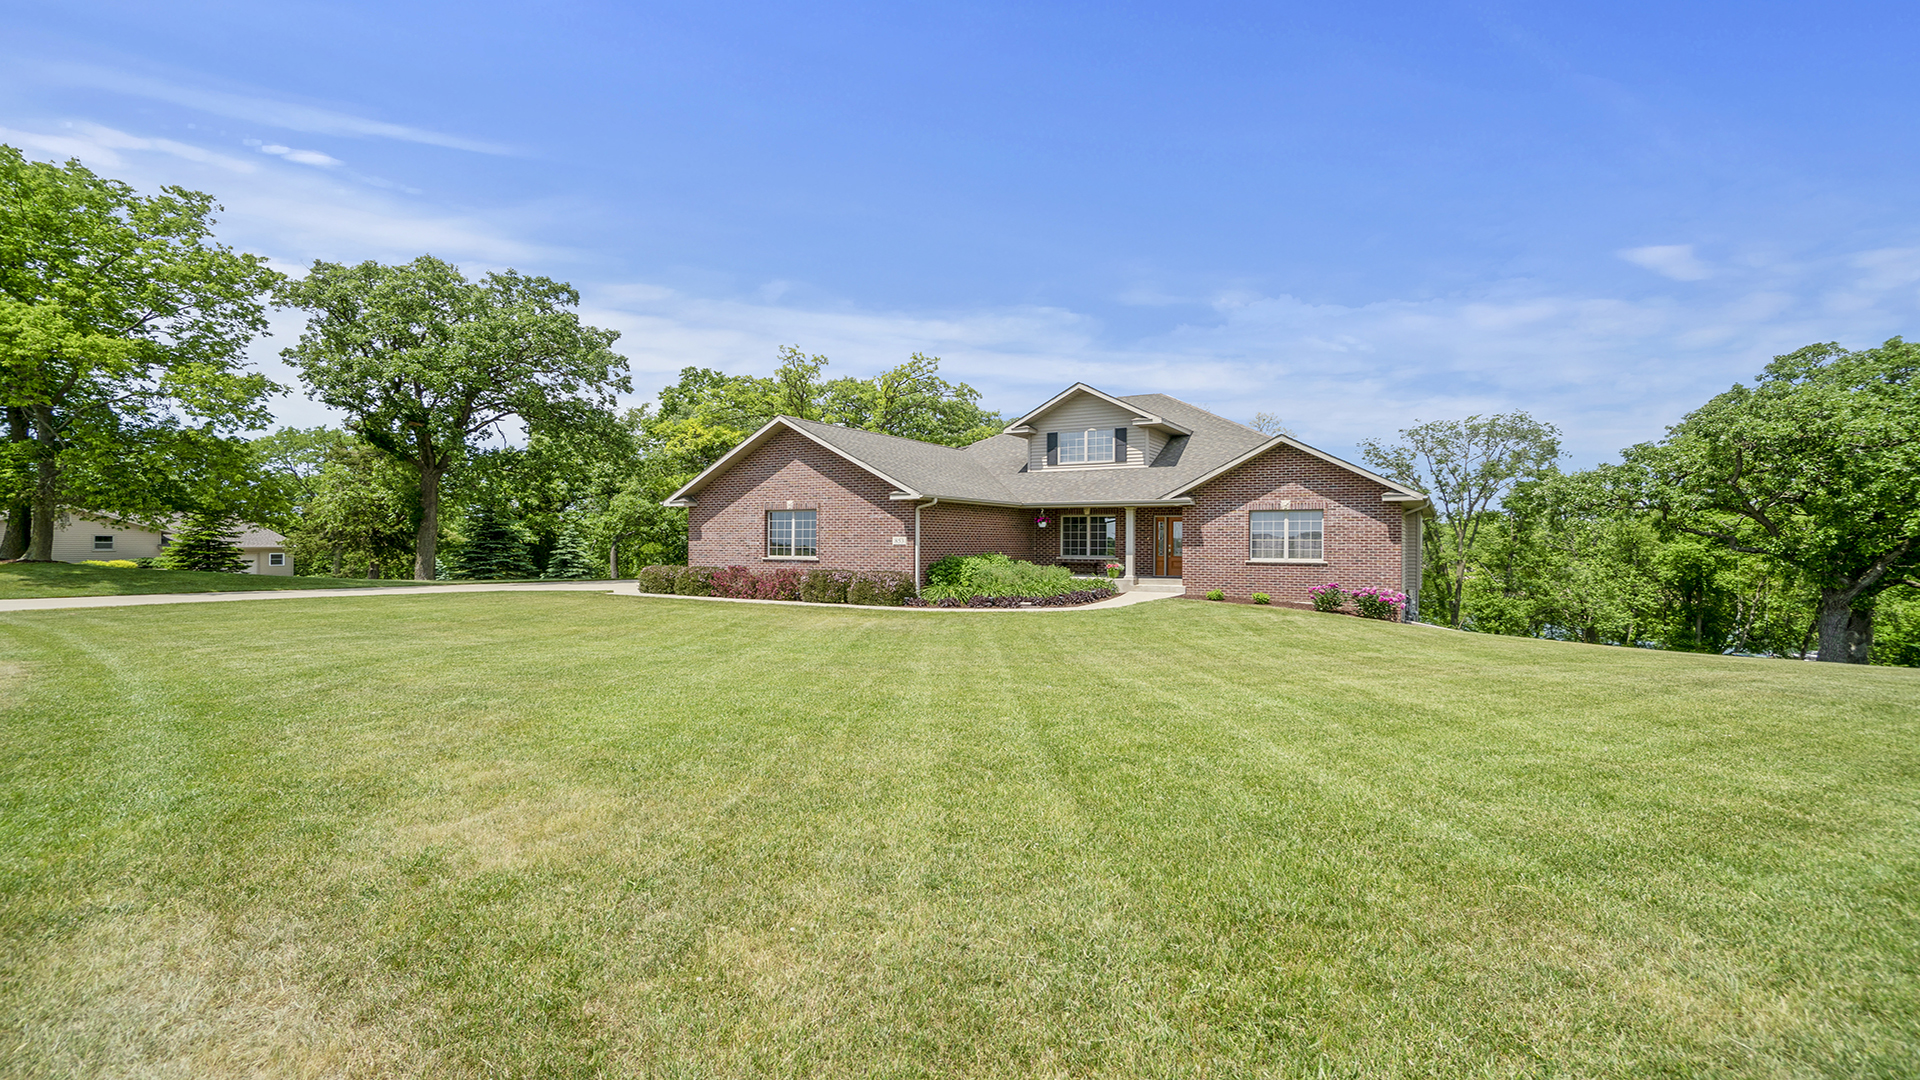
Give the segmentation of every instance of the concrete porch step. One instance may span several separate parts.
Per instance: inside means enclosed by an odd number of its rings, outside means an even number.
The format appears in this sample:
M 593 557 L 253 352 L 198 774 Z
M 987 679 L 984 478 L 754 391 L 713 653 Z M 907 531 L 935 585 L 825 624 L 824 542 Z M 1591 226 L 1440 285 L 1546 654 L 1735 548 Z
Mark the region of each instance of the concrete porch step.
M 1185 587 L 1181 579 L 1167 578 L 1141 578 L 1129 583 L 1123 580 L 1119 584 L 1119 591 L 1124 592 L 1138 592 L 1179 594 L 1185 592 Z

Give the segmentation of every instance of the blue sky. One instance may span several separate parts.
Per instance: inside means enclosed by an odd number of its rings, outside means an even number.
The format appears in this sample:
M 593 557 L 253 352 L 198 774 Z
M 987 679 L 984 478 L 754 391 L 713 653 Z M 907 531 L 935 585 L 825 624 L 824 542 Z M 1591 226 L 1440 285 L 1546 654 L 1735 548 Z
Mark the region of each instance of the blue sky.
M 1796 346 L 1832 339 L 1857 348 L 1920 329 L 1920 130 L 1911 65 L 1920 7 L 1887 3 L 1667 3 L 1654 4 L 698 5 L 615 4 L 7 3 L 0 52 L 0 139 L 48 160 L 72 157 L 144 188 L 177 182 L 221 198 L 223 240 L 296 271 L 314 259 L 400 261 L 428 251 L 475 271 L 507 266 L 573 281 L 592 320 L 621 330 L 641 400 L 687 364 L 766 373 L 780 343 L 831 356 L 831 374 L 869 375 L 923 350 L 1012 415 L 1077 379 L 1116 393 L 1169 392 L 1237 419 L 1275 411 L 1305 440 L 1352 457 L 1354 442 L 1424 420 L 1522 408 L 1563 427 L 1574 465 L 1607 458 Z M 286 382 L 274 355 L 299 329 L 285 314 L 257 356 Z M 279 407 L 288 422 L 317 423 L 324 413 L 295 394 Z

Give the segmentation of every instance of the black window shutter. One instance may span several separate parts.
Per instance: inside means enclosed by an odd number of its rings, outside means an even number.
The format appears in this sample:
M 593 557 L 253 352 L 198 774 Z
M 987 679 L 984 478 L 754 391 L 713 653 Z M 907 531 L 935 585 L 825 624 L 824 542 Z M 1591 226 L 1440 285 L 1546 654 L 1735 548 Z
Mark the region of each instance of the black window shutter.
M 1125 463 L 1128 457 L 1127 450 L 1127 429 L 1123 427 L 1114 429 L 1114 462 Z
M 1048 466 L 1058 465 L 1058 432 L 1049 432 L 1047 435 L 1046 450 L 1047 448 L 1046 462 Z

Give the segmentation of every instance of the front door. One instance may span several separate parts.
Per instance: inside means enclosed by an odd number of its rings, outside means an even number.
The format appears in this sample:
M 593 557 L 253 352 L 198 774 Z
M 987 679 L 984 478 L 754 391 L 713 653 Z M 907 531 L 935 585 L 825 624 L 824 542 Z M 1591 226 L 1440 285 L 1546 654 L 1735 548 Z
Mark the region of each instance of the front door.
M 1172 516 L 1156 516 L 1154 528 L 1154 576 L 1167 577 L 1182 577 L 1182 518 Z

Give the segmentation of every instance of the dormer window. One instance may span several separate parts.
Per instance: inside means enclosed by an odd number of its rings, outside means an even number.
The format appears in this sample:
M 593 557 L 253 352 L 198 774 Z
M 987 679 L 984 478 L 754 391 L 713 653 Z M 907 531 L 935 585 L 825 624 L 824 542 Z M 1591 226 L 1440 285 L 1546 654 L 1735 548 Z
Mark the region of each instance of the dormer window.
M 1096 428 L 1082 431 L 1060 432 L 1058 444 L 1058 460 L 1060 464 L 1075 464 L 1114 461 L 1114 428 Z

